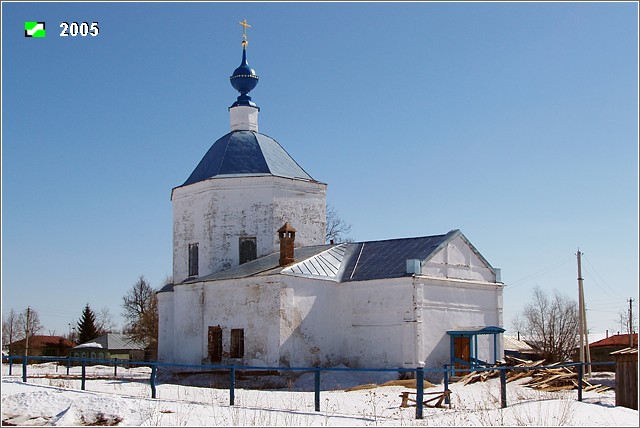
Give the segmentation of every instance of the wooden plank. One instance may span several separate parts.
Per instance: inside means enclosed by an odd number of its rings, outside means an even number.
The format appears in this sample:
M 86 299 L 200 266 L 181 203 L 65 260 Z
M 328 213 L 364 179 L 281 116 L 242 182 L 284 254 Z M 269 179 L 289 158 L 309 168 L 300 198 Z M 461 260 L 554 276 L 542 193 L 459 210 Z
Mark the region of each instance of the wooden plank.
M 507 377 L 506 381 L 509 382 L 522 378 L 529 376 L 530 376 L 530 373 L 527 373 L 527 371 L 523 370 L 518 373 L 516 373 Z
M 574 386 L 572 385 L 566 385 L 562 386 L 551 386 L 543 388 L 538 388 L 539 390 L 547 392 L 552 392 L 556 391 L 565 390 L 574 389 Z
M 463 384 L 463 385 L 467 385 L 468 383 L 472 383 L 477 381 L 477 377 L 479 376 L 478 372 L 474 371 L 473 371 L 463 378 L 464 379 Z

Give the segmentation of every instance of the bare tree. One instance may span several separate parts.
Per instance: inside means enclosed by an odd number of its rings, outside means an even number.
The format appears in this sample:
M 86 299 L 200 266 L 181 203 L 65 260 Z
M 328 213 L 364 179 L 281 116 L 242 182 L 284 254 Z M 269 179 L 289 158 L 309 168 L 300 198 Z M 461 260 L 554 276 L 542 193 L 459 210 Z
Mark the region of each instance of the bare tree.
M 530 345 L 538 349 L 547 362 L 567 361 L 572 357 L 578 344 L 579 315 L 576 302 L 568 298 L 561 296 L 556 290 L 552 299 L 536 285 L 533 292 L 533 299 L 525 306 L 522 316 L 515 317 L 514 324 L 515 329 L 523 333 Z
M 29 336 L 35 335 L 41 331 L 43 327 L 39 319 L 39 314 L 34 309 L 28 308 L 25 311 L 19 314 L 17 324 L 18 328 L 21 332 L 23 338 L 25 338 L 28 332 Z
M 43 327 L 39 319 L 39 314 L 34 310 L 29 307 L 22 313 L 18 314 L 17 321 L 17 328 L 20 333 L 20 336 L 26 340 L 20 347 L 22 349 L 14 349 L 14 352 L 22 353 L 25 355 L 29 355 L 29 339 L 43 329 Z
M 336 243 L 345 242 L 350 242 L 349 238 L 345 236 L 350 232 L 352 226 L 340 218 L 335 208 L 331 205 L 327 205 L 326 210 L 326 242 L 332 242 Z
M 24 338 L 24 330 L 21 330 L 18 321 L 19 316 L 17 312 L 12 308 L 9 312 L 6 317 L 3 321 L 2 330 L 2 339 L 3 345 L 8 351 L 10 355 L 14 355 L 14 351 L 11 346 L 12 343 L 23 338 Z
M 628 309 L 626 310 L 620 310 L 618 314 L 619 318 L 620 333 L 625 334 L 631 334 L 637 331 L 637 327 L 634 315 L 632 319 L 632 314 L 630 314 Z
M 113 320 L 113 317 L 108 307 L 103 307 L 99 312 L 95 314 L 96 318 L 96 326 L 99 336 L 109 333 L 113 332 L 116 328 L 116 324 Z
M 142 275 L 123 298 L 123 306 L 124 310 L 123 315 L 127 323 L 125 327 L 126 332 L 134 339 L 143 342 L 152 349 L 157 349 L 158 329 L 158 313 L 156 293 L 146 281 Z

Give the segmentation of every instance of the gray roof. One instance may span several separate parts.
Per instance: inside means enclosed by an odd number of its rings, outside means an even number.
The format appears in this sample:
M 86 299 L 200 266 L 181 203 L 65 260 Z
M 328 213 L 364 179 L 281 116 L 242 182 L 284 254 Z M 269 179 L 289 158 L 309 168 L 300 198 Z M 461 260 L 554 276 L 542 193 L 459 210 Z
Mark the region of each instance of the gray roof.
M 143 343 L 133 340 L 127 334 L 111 333 L 106 334 L 77 346 L 71 349 L 79 348 L 88 348 L 87 344 L 98 343 L 102 349 L 113 350 L 144 350 L 145 346 Z
M 183 282 L 200 282 L 205 281 L 230 279 L 269 274 L 278 273 L 284 269 L 279 266 L 279 261 L 280 253 L 276 252 L 271 254 L 229 269 L 198 278 L 187 280 Z M 334 245 L 320 245 L 316 246 L 300 247 L 295 249 L 295 257 L 297 260 L 310 258 L 332 247 Z
M 507 335 L 503 335 L 503 346 L 505 351 L 528 352 L 532 352 L 530 353 L 536 352 L 530 345 L 523 341 L 516 338 L 517 337 Z
M 233 131 L 218 139 L 211 147 L 182 186 L 188 185 L 215 177 L 226 176 L 269 175 L 296 179 L 313 180 L 284 149 L 275 139 L 254 131 L 241 130 L 243 131 Z
M 285 267 L 279 266 L 279 251 L 274 253 L 229 269 L 198 278 L 189 278 L 182 283 L 193 283 L 207 281 L 231 279 L 262 275 L 278 274 L 307 277 L 342 282 L 408 277 L 414 274 L 407 272 L 407 259 L 427 261 L 450 241 L 459 236 L 468 242 L 458 229 L 441 235 L 350 243 L 320 245 L 295 248 L 294 255 L 296 262 Z M 160 292 L 173 291 L 173 285 L 166 285 Z M 478 256 L 491 267 L 469 242 L 469 244 Z

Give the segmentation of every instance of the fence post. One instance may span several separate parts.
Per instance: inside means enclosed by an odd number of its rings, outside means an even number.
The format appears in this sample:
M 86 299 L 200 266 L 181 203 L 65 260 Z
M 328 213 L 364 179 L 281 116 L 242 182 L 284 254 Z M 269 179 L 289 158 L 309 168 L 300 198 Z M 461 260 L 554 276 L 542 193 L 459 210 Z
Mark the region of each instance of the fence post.
M 13 357 L 14 356 L 9 356 L 9 376 L 13 375 L 12 374 Z
M 318 412 L 320 411 L 320 372 L 319 368 L 316 368 L 315 373 L 314 385 L 315 397 L 315 411 Z
M 156 365 L 152 363 L 152 369 L 150 379 L 151 392 L 152 392 L 151 398 L 155 399 L 156 397 L 156 386 L 155 382 L 156 378 Z
M 448 387 L 448 369 L 446 363 L 444 366 L 444 391 L 446 395 L 445 396 L 445 404 L 450 405 L 450 394 L 446 394 L 446 392 L 449 388 Z
M 502 368 L 498 368 L 500 377 L 501 400 L 501 408 L 506 408 L 507 406 L 506 380 L 506 370 Z
M 578 368 L 578 401 L 582 401 L 582 393 L 583 373 L 583 363 L 581 363 L 577 366 Z
M 22 359 L 22 374 L 23 382 L 27 383 L 27 358 L 25 355 Z
M 86 363 L 85 359 L 82 359 L 81 370 L 81 390 L 85 390 L 85 386 L 86 370 Z
M 230 370 L 230 404 L 232 407 L 235 403 L 235 384 L 236 382 L 235 377 L 236 379 L 235 372 L 235 366 L 232 366 Z
M 114 378 L 118 377 L 117 376 L 117 358 L 114 358 Z
M 424 388 L 424 374 L 423 367 L 418 367 L 416 373 L 416 390 L 417 388 L 416 397 L 416 419 L 423 419 L 423 410 Z

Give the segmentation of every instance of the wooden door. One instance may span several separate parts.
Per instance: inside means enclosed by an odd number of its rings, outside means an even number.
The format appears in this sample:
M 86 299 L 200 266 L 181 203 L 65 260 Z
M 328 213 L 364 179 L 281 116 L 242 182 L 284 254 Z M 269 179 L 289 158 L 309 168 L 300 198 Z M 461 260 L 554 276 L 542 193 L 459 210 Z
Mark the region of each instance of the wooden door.
M 466 361 L 470 361 L 470 337 L 458 336 L 454 336 L 454 357 Z M 467 364 L 463 364 L 457 361 L 455 363 L 455 368 L 467 368 L 470 366 Z
M 212 363 L 221 362 L 222 358 L 222 329 L 219 325 L 217 326 L 209 326 L 208 331 L 208 354 L 209 358 Z

